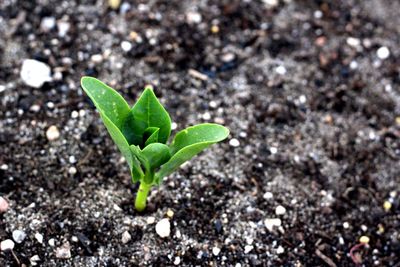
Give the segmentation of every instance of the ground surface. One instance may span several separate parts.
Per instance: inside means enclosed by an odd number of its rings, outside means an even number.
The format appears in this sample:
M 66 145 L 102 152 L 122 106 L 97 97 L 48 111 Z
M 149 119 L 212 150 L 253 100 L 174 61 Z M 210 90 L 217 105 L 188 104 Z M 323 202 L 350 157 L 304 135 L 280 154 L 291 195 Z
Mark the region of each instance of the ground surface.
M 0 4 L 0 193 L 10 204 L 8 211 L 0 215 L 0 240 L 12 239 L 13 230 L 22 229 L 28 236 L 11 251 L 0 251 L 0 265 L 81 266 L 261 266 L 355 266 L 358 261 L 365 266 L 400 266 L 400 86 L 400 29 L 399 2 L 390 0 L 346 1 L 278 1 L 278 6 L 271 1 L 157 1 L 124 3 L 118 11 L 112 11 L 101 1 L 2 0 Z M 222 123 L 231 129 L 230 140 L 214 146 L 165 180 L 162 186 L 152 191 L 149 208 L 143 215 L 134 212 L 133 203 L 137 185 L 132 185 L 127 167 L 105 130 L 93 106 L 79 88 L 79 78 L 85 74 L 100 78 L 118 89 L 132 104 L 145 84 L 151 83 L 179 128 L 205 121 Z M 28 58 L 45 62 L 52 70 L 52 80 L 39 88 L 28 87 L 20 77 L 21 63 Z M 155 223 L 166 217 L 171 223 L 171 235 L 163 239 L 155 232 Z M 60 137 L 52 142 L 47 139 L 46 132 L 53 124 L 60 132 Z M 362 236 L 369 238 L 369 245 L 360 245 L 350 252 Z M 55 18 L 54 28 L 42 22 L 45 17 Z M 122 237 L 126 230 L 132 238 L 124 245 Z M 56 255 L 63 246 L 71 255 Z M 281 227 L 270 227 L 271 218 L 277 224 Z

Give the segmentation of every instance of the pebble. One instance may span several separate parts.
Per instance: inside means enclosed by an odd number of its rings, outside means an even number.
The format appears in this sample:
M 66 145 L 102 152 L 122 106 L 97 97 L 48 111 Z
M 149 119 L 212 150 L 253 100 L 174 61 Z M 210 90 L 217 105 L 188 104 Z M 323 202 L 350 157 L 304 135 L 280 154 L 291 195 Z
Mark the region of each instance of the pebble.
M 36 88 L 40 88 L 46 82 L 48 82 L 52 80 L 50 67 L 46 64 L 42 62 L 36 60 L 30 59 L 25 59 L 22 64 L 22 67 L 20 72 L 20 76 L 24 83 L 29 86 Z
M 218 256 L 221 250 L 221 249 L 217 247 L 213 247 L 212 250 L 212 252 L 214 256 Z
M 153 216 L 149 217 L 148 217 L 146 221 L 148 223 L 146 224 L 150 224 L 149 225 L 154 223 L 155 221 L 155 217 L 151 217 Z
M 189 12 L 186 14 L 186 18 L 189 23 L 193 23 L 197 24 L 201 22 L 202 21 L 202 17 L 200 13 L 196 12 Z
M 361 236 L 359 240 L 360 243 L 367 244 L 369 243 L 370 239 L 368 236 Z
M 127 244 L 130 240 L 131 242 L 131 238 L 132 238 L 128 231 L 124 231 L 126 232 L 123 232 L 121 240 L 123 244 Z
M 56 23 L 56 19 L 53 17 L 45 17 L 41 20 L 40 29 L 46 32 L 50 31 L 51 30 L 55 27 Z
M 170 209 L 168 209 L 166 215 L 170 218 L 172 218 L 174 216 L 174 212 Z
M 101 63 L 103 60 L 103 56 L 100 54 L 95 54 L 91 56 L 91 61 L 94 63 Z
M 275 147 L 270 147 L 269 149 L 271 153 L 272 154 L 276 154 L 278 151 L 279 150 Z
M 5 171 L 8 170 L 8 165 L 6 164 L 2 164 L 0 167 L 0 169 Z
M 20 230 L 14 230 L 12 233 L 13 240 L 17 243 L 19 244 L 23 242 L 26 237 L 26 233 L 24 231 Z
M 164 238 L 169 236 L 171 231 L 170 230 L 170 223 L 168 219 L 166 218 L 164 218 L 157 223 L 155 229 L 156 227 L 156 232 L 160 237 Z
M 382 60 L 386 59 L 390 56 L 390 52 L 388 48 L 385 46 L 383 46 L 379 48 L 376 53 L 377 53 L 378 58 L 382 59 Z
M 263 198 L 267 200 L 270 199 L 274 198 L 273 197 L 273 193 L 269 192 L 265 192 L 267 193 L 264 193 Z
M 350 226 L 348 222 L 344 222 L 343 224 L 343 228 L 346 229 L 348 229 Z
M 73 164 L 77 162 L 77 160 L 75 156 L 74 155 L 70 155 L 72 156 L 69 156 L 69 163 Z
M 233 138 L 229 141 L 229 145 L 233 147 L 239 147 L 240 145 L 240 143 L 238 139 L 234 138 Z
M 65 21 L 60 21 L 57 23 L 58 29 L 58 33 L 59 37 L 65 37 L 70 28 L 70 23 Z
M 0 244 L 0 249 L 1 251 L 12 250 L 14 248 L 15 244 L 11 239 L 9 239 L 2 241 Z
M 43 243 L 43 235 L 39 233 L 35 233 L 35 235 L 34 236 L 37 241 L 41 244 Z
M 40 257 L 37 255 L 35 255 L 30 258 L 30 262 L 32 266 L 36 266 L 38 261 L 40 261 Z
M 278 215 L 283 215 L 287 212 L 286 211 L 285 207 L 284 207 L 280 205 L 278 205 L 275 210 L 275 214 Z
M 123 51 L 128 52 L 132 49 L 132 43 L 128 41 L 125 41 L 121 42 L 121 47 Z
M 73 166 L 71 166 L 70 168 L 69 166 L 68 173 L 72 175 L 73 175 L 77 173 L 77 169 Z
M 56 246 L 55 245 L 55 240 L 56 239 L 53 238 L 49 239 L 48 244 L 52 247 Z
M 222 54 L 221 60 L 226 63 L 233 61 L 235 58 L 235 54 L 231 53 L 227 53 L 223 55 Z
M 252 251 L 254 247 L 251 245 L 246 245 L 244 250 L 245 254 L 247 254 L 251 251 Z
M 49 127 L 46 132 L 46 136 L 49 141 L 53 141 L 59 138 L 60 137 L 60 133 L 57 127 L 53 125 Z
M 116 9 L 118 9 L 121 3 L 121 0 L 108 0 L 108 4 L 111 8 L 115 10 Z
M 357 47 L 361 44 L 360 39 L 359 39 L 352 37 L 348 37 L 346 40 L 346 42 L 348 45 L 353 47 Z
M 266 6 L 271 7 L 276 7 L 279 3 L 279 1 L 277 0 L 263 0 L 263 2 Z
M 174 265 L 179 265 L 181 261 L 180 257 L 178 256 L 176 257 L 175 257 L 174 261 Z
M 2 197 L 0 197 L 0 213 L 2 213 L 6 212 L 9 206 L 8 202 Z
M 37 112 L 40 111 L 40 106 L 36 104 L 35 104 L 31 106 L 29 110 L 33 112 Z
M 388 212 L 392 207 L 392 203 L 391 202 L 386 200 L 383 205 L 384 210 Z
M 264 220 L 264 224 L 269 231 L 273 231 L 274 226 L 275 227 L 279 227 L 283 224 L 282 223 L 281 219 L 277 218 L 268 218 Z
M 211 32 L 214 34 L 218 33 L 219 31 L 219 27 L 217 25 L 213 25 L 211 28 Z
M 285 67 L 281 65 L 282 66 L 279 66 L 275 68 L 275 72 L 281 75 L 287 74 L 286 73 L 287 71 Z
M 71 258 L 71 255 L 70 246 L 69 242 L 66 242 L 60 247 L 56 249 L 56 258 L 63 259 L 67 259 Z
M 282 246 L 279 246 L 276 251 L 278 253 L 276 254 L 280 254 L 284 253 L 285 250 L 284 249 Z

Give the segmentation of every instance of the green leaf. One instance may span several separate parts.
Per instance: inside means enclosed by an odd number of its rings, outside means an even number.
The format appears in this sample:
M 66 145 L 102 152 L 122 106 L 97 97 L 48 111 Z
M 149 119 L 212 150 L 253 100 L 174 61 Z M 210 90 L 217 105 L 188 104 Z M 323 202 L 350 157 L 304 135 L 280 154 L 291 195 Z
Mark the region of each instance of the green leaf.
M 81 85 L 83 89 L 93 102 L 96 107 L 103 115 L 107 116 L 112 123 L 114 123 L 117 128 L 122 129 L 122 125 L 123 125 L 126 118 L 130 111 L 130 107 L 121 95 L 116 91 L 102 82 L 92 77 L 83 77 L 81 80 Z
M 159 132 L 160 129 L 156 127 L 148 127 L 144 133 L 143 140 L 144 142 L 145 140 L 145 147 L 152 143 L 156 143 L 158 142 L 158 138 Z
M 171 130 L 171 120 L 169 115 L 162 105 L 160 103 L 154 93 L 151 87 L 147 87 L 139 99 L 133 107 L 131 111 L 133 115 L 134 119 L 131 124 L 131 129 L 134 129 L 133 144 L 142 146 L 144 143 L 143 136 L 146 130 L 150 127 L 156 127 L 160 129 L 158 135 L 158 141 L 161 143 L 166 143 L 169 137 Z
M 206 123 L 190 127 L 187 128 L 177 133 L 170 147 L 170 149 L 172 156 L 160 169 L 156 174 L 156 180 L 158 184 L 163 177 L 169 175 L 185 162 L 189 160 L 206 148 L 213 144 L 224 140 L 229 134 L 229 130 L 223 126 L 216 124 Z
M 160 143 L 152 143 L 147 146 L 142 150 L 142 154 L 146 157 L 149 163 L 150 167 L 150 169 L 154 170 L 154 169 L 159 167 L 170 159 L 171 156 L 169 148 L 167 145 Z
M 127 161 L 130 167 L 133 181 L 139 181 L 144 175 L 139 162 L 132 154 L 126 138 L 121 131 L 125 120 L 128 116 L 130 112 L 129 106 L 119 93 L 115 91 L 115 90 L 96 79 L 91 77 L 83 77 L 81 80 L 81 84 L 83 89 L 91 99 L 98 110 L 101 117 L 112 139 L 115 143 L 120 151 Z

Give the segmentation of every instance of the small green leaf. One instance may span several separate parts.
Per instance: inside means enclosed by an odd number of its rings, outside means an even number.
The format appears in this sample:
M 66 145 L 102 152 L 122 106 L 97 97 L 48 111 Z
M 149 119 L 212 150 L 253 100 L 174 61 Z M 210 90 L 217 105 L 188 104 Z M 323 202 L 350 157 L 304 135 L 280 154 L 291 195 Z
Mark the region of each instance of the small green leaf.
M 147 87 L 139 99 L 133 107 L 131 111 L 133 115 L 134 119 L 131 124 L 131 129 L 134 129 L 133 144 L 142 146 L 145 142 L 143 140 L 143 136 L 146 130 L 150 127 L 156 127 L 160 129 L 158 135 L 158 141 L 161 143 L 166 143 L 169 137 L 171 130 L 171 120 L 169 115 L 162 105 L 160 103 L 154 93 L 151 87 Z
M 156 143 L 158 142 L 158 138 L 159 132 L 160 129 L 156 127 L 148 127 L 144 133 L 143 140 L 144 142 L 145 140 L 145 147 L 152 143 Z
M 126 118 L 130 111 L 130 107 L 120 94 L 116 91 L 102 82 L 92 77 L 83 77 L 81 80 L 81 85 L 83 89 L 91 99 L 98 110 L 108 117 L 111 122 L 117 127 L 121 130 L 124 122 Z
M 157 183 L 160 183 L 161 179 L 166 176 L 170 174 L 178 168 L 182 164 L 196 155 L 206 148 L 213 144 L 221 141 L 225 139 L 229 134 L 229 130 L 223 126 L 216 124 L 206 123 L 190 127 L 181 131 L 177 133 L 170 147 L 170 149 L 172 156 L 169 161 L 162 165 L 160 169 L 156 174 L 156 179 Z
M 142 154 L 146 157 L 152 170 L 159 167 L 170 159 L 171 156 L 169 148 L 167 145 L 160 143 L 152 143 L 147 146 L 142 150 Z

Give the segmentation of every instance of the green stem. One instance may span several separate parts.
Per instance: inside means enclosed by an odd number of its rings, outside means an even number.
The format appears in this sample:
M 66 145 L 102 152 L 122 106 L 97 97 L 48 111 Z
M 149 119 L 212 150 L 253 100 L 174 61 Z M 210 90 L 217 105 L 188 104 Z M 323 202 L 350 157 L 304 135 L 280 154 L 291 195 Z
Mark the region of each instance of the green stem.
M 151 184 L 146 184 L 145 182 L 141 182 L 140 185 L 139 190 L 138 190 L 135 202 L 135 207 L 137 211 L 142 212 L 146 207 L 146 202 L 148 194 L 152 186 Z

